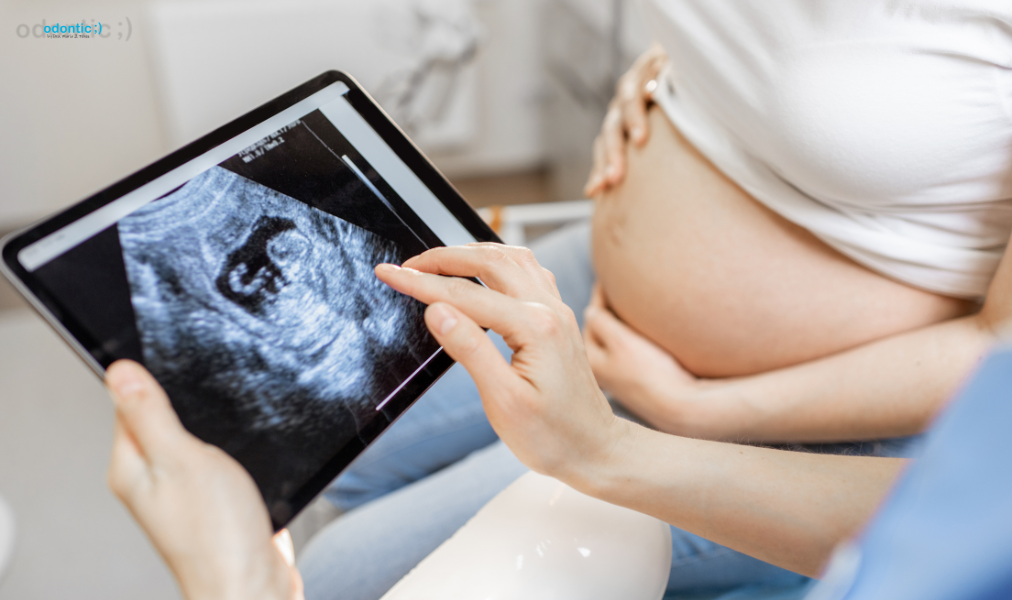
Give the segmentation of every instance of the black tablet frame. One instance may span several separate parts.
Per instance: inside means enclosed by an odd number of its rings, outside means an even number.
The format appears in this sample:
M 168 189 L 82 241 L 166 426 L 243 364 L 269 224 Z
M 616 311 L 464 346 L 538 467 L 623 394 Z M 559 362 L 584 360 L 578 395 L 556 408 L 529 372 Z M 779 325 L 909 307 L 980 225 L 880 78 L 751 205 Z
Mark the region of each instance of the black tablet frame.
M 97 361 L 89 349 L 101 347 L 103 340 L 94 339 L 43 287 L 18 261 L 18 253 L 24 248 L 219 146 L 329 86 L 340 82 L 349 86 L 345 96 L 353 107 L 477 241 L 502 242 L 439 171 L 354 78 L 341 71 L 331 70 L 326 72 L 257 108 L 60 212 L 5 237 L 0 243 L 3 258 L 0 269 L 26 299 L 99 377 L 104 379 L 105 370 L 112 361 Z M 440 349 L 437 356 L 387 402 L 382 411 L 386 419 L 375 419 L 343 448 L 287 501 L 287 507 L 279 505 L 272 510 L 271 517 L 275 530 L 281 529 L 304 508 L 344 469 L 452 366 L 454 361 Z

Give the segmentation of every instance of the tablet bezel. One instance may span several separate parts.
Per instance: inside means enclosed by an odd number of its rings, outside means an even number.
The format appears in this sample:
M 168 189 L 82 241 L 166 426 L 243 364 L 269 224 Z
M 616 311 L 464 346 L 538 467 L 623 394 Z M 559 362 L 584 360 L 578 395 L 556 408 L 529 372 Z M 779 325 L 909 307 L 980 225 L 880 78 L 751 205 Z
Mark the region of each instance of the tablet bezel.
M 89 349 L 100 347 L 103 341 L 95 339 L 61 306 L 19 262 L 18 255 L 22 249 L 147 184 L 253 128 L 277 114 L 335 83 L 347 84 L 346 99 L 382 139 L 476 240 L 501 243 L 497 235 L 477 214 L 450 183 L 353 77 L 341 71 L 328 71 L 255 109 L 62 211 L 7 236 L 0 243 L 2 258 L 0 269 L 34 308 L 100 378 L 104 378 L 105 370 L 113 360 L 98 361 Z M 287 506 L 273 509 L 271 517 L 275 530 L 281 529 L 310 502 L 373 441 L 450 368 L 454 361 L 440 349 L 437 355 L 384 405 L 382 412 L 387 419 L 375 419 L 361 431 L 287 501 Z

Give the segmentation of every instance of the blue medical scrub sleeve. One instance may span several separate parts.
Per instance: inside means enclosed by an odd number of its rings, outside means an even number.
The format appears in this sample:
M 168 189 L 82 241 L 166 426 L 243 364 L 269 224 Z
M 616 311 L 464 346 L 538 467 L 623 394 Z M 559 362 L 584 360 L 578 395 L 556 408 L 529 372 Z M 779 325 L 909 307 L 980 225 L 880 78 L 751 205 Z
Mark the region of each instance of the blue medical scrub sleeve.
M 856 543 L 838 553 L 821 584 L 814 589 L 807 600 L 839 599 L 856 600 L 985 600 L 1012 599 L 1012 409 L 1012 349 L 994 351 L 934 425 L 921 457 L 909 468 L 869 526 Z

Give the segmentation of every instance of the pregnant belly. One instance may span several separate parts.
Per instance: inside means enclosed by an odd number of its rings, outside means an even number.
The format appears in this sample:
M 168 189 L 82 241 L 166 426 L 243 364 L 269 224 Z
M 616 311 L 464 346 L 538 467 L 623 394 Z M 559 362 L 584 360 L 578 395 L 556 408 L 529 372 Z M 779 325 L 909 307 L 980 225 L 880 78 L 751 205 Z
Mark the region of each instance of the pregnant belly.
M 676 357 L 686 368 L 703 377 L 723 377 L 756 373 L 815 359 L 890 335 L 968 313 L 972 306 L 966 302 L 915 289 L 865 269 L 834 251 L 812 235 L 770 211 L 729 180 L 691 146 L 658 109 L 651 110 L 651 141 L 642 149 L 631 149 L 626 181 L 599 198 L 593 224 L 593 255 L 597 274 L 611 308 L 620 318 Z

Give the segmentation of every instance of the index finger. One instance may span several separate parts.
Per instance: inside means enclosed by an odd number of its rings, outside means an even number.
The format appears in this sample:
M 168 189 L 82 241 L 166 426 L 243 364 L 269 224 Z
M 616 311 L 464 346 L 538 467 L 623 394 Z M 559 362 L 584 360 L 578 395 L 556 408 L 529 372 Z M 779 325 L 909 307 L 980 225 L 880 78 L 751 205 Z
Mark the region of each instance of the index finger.
M 391 265 L 379 265 L 376 269 L 377 277 L 393 289 L 430 306 L 439 303 L 445 303 L 455 308 L 482 327 L 490 328 L 501 335 L 513 349 L 536 335 L 530 328 L 530 317 L 531 307 L 539 303 L 519 300 L 465 279 L 453 277 L 445 277 L 416 270 L 409 267 L 401 268 Z
M 529 249 L 490 243 L 480 243 L 463 246 L 442 247 L 431 249 L 404 262 L 403 267 L 433 274 L 478 278 L 489 288 L 516 299 L 540 301 L 545 299 L 545 295 L 558 298 L 554 283 L 540 266 Z

